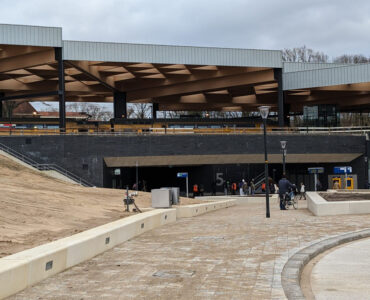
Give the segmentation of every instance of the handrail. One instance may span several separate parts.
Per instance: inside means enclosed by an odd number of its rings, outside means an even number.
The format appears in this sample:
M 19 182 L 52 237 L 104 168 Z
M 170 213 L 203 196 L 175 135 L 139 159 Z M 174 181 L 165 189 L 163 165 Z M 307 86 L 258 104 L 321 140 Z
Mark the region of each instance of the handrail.
M 256 190 L 260 187 L 258 186 L 262 186 L 262 184 L 265 179 L 265 173 L 264 171 L 262 172 L 258 175 L 257 176 L 255 179 L 255 190 Z
M 213 135 L 211 134 L 232 135 L 255 134 L 263 134 L 263 129 L 258 127 L 235 127 L 213 128 L 158 128 L 154 127 L 148 128 L 140 128 L 134 127 L 121 130 L 109 131 L 95 130 L 91 129 L 87 132 L 78 132 L 76 128 L 67 128 L 67 132 L 60 132 L 59 129 L 52 130 L 48 129 L 12 129 L 10 137 L 15 136 L 30 136 L 53 135 L 94 136 L 124 136 L 141 135 L 182 134 L 180 135 L 192 134 Z M 358 134 L 365 135 L 366 133 L 370 133 L 370 126 L 357 126 L 355 127 L 288 127 L 284 128 L 274 127 L 268 127 L 266 132 L 270 135 L 295 135 L 299 134 L 303 135 L 310 134 L 314 135 L 331 134 Z M 0 136 L 9 133 L 6 131 L 0 131 Z
M 88 187 L 92 187 L 95 185 L 93 185 L 84 179 L 56 164 L 44 164 L 36 162 L 36 161 L 29 157 L 17 151 L 12 148 L 0 143 L 0 150 L 2 150 L 7 153 L 24 162 L 33 167 L 41 171 L 53 170 L 80 184 L 80 185 Z

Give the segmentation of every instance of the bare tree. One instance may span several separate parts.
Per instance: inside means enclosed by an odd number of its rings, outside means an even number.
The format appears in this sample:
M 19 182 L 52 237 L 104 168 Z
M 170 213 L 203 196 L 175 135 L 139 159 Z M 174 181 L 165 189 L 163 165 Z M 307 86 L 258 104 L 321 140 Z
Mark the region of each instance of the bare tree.
M 368 58 L 361 54 L 355 55 L 349 55 L 345 54 L 335 58 L 333 61 L 336 63 L 347 63 L 351 64 L 366 63 L 370 62 L 370 57 L 368 57 Z
M 108 121 L 109 120 L 113 117 L 113 113 L 102 106 L 98 104 L 82 102 L 73 102 L 75 103 L 70 103 L 66 105 L 66 111 L 69 112 L 76 112 L 85 113 L 91 116 L 90 118 L 94 120 L 104 121 Z
M 152 105 L 151 103 L 130 103 L 129 106 L 130 109 L 132 109 L 132 114 L 128 115 L 129 118 L 135 118 L 142 119 L 149 118 L 151 117 Z
M 283 52 L 283 61 L 288 62 L 305 62 L 320 63 L 324 63 L 328 62 L 329 58 L 328 55 L 327 55 L 322 52 L 313 50 L 314 49 L 308 48 L 304 45 L 304 46 L 291 49 L 284 49 Z
M 8 117 L 11 122 L 11 117 L 12 119 L 14 109 L 18 107 L 21 104 L 25 102 L 23 101 L 3 101 L 3 111 L 4 117 Z

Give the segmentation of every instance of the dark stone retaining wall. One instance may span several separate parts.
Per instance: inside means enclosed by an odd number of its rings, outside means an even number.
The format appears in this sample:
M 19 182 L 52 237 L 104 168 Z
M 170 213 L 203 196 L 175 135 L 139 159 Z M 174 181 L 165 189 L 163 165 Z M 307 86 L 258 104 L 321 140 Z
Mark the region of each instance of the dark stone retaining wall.
M 0 142 L 16 150 L 29 156 L 40 163 L 55 163 L 98 186 L 103 186 L 104 178 L 104 157 L 161 155 L 232 154 L 248 154 L 263 153 L 263 135 L 202 135 L 190 134 L 192 135 L 128 136 L 85 136 L 81 135 L 49 136 L 26 136 L 0 137 Z M 366 141 L 364 136 L 338 135 L 305 135 L 268 135 L 268 153 L 280 153 L 280 140 L 288 140 L 288 155 L 294 153 L 366 153 Z M 362 172 L 361 182 L 365 182 L 365 166 L 363 157 L 356 162 L 357 173 Z

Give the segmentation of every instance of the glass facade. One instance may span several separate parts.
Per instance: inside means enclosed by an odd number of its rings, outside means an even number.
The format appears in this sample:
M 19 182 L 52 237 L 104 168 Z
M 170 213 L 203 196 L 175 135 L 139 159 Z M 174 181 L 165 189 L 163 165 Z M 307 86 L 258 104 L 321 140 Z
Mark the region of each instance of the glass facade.
M 303 111 L 304 126 L 317 127 L 332 127 L 339 126 L 339 113 L 337 105 L 325 104 L 320 105 L 310 106 L 304 106 Z

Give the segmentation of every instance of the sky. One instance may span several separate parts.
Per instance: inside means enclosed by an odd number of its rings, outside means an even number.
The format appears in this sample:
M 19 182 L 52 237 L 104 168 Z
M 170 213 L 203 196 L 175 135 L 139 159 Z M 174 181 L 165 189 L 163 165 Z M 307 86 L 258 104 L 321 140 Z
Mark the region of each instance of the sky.
M 186 45 L 260 49 L 280 49 L 298 47 L 305 45 L 317 51 L 323 51 L 331 58 L 344 54 L 362 54 L 370 57 L 370 0 L 262 0 L 256 1 L 246 0 L 102 0 L 1 0 L 0 23 L 54 26 L 63 28 L 63 40 L 78 40 Z
M 63 27 L 63 40 L 75 40 L 180 45 L 279 50 L 287 48 L 300 47 L 304 45 L 317 51 L 324 52 L 331 59 L 344 54 L 361 54 L 370 57 L 370 0 L 261 0 L 257 1 L 247 0 L 0 0 L 0 23 Z

